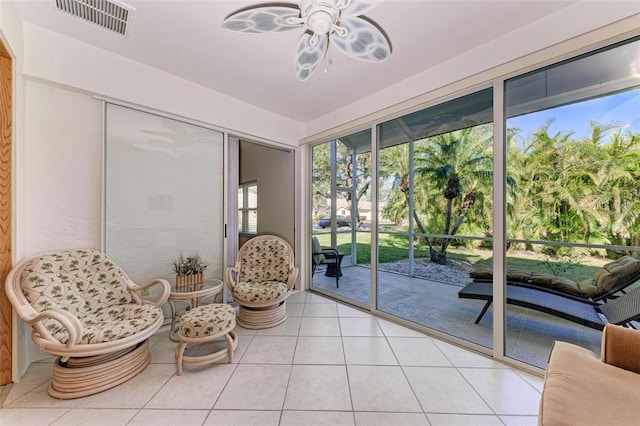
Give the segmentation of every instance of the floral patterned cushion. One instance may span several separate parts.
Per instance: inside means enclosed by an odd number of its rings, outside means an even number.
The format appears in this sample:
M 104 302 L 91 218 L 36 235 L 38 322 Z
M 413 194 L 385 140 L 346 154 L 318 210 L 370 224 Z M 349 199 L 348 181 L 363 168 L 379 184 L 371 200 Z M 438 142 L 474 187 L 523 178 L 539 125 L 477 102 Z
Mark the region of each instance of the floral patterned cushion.
M 235 327 L 236 321 L 236 316 L 234 308 L 230 305 L 226 304 L 210 304 L 199 306 L 185 313 L 180 319 L 179 335 L 192 338 L 212 336 L 225 331 L 230 331 Z
M 234 289 L 234 298 L 248 302 L 264 302 L 274 300 L 276 300 L 284 295 L 287 291 L 287 284 L 277 281 L 265 281 L 257 283 L 249 282 L 239 282 Z
M 250 246 L 245 249 L 241 261 L 241 268 L 239 272 L 238 281 L 243 282 L 278 281 L 287 282 L 289 271 L 290 255 L 288 247 L 278 239 L 254 239 L 247 242 Z
M 155 323 L 162 314 L 161 310 L 153 305 L 147 304 L 142 305 L 138 304 L 128 304 L 124 305 L 115 305 L 108 308 L 98 310 L 95 314 L 89 314 L 82 318 L 81 322 L 83 326 L 83 333 L 80 344 L 100 343 L 117 340 L 132 335 L 145 329 Z M 56 321 L 47 318 L 43 322 L 53 337 L 62 343 L 66 343 L 68 339 L 68 335 L 65 329 L 60 326 Z
M 34 309 L 39 312 L 55 307 L 68 311 L 78 318 L 85 328 L 81 343 L 96 343 L 120 339 L 145 329 L 156 321 L 162 313 L 160 309 L 152 305 L 141 305 L 136 303 L 128 289 L 124 272 L 104 253 L 98 250 L 87 249 L 63 251 L 35 258 L 24 268 L 21 278 L 22 291 Z M 55 338 L 64 344 L 68 338 L 67 334 L 55 320 L 42 321 Z

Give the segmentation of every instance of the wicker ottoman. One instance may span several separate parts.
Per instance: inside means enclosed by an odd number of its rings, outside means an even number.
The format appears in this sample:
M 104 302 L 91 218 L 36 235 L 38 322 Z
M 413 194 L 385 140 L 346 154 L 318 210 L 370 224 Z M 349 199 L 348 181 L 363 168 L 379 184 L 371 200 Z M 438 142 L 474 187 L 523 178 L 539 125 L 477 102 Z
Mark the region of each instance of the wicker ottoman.
M 182 366 L 198 366 L 213 363 L 227 356 L 230 364 L 233 359 L 233 353 L 237 346 L 237 337 L 233 330 L 236 324 L 236 314 L 234 309 L 231 305 L 214 303 L 200 306 L 189 311 L 181 316 L 177 337 L 180 343 L 176 349 L 177 374 L 182 375 Z M 223 336 L 227 342 L 227 347 L 210 354 L 199 356 L 185 356 L 184 352 L 188 344 L 193 343 L 198 344 L 215 340 Z

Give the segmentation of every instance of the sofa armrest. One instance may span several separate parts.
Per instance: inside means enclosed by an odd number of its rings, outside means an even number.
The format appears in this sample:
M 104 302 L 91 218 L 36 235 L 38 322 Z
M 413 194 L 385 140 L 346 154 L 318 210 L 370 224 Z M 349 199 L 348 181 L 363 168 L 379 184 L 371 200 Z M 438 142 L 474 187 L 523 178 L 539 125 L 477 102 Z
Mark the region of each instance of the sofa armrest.
M 58 340 L 54 338 L 44 325 L 43 320 L 50 318 L 59 323 L 66 331 L 69 337 L 65 345 L 69 347 L 79 344 L 83 334 L 83 328 L 81 322 L 76 316 L 65 310 L 56 308 L 50 308 L 24 320 L 34 329 L 34 341 L 45 351 L 49 344 L 57 345 L 61 344 Z
M 640 374 L 640 331 L 620 326 L 610 324 L 606 324 L 602 334 L 601 357 L 601 361 L 614 366 Z

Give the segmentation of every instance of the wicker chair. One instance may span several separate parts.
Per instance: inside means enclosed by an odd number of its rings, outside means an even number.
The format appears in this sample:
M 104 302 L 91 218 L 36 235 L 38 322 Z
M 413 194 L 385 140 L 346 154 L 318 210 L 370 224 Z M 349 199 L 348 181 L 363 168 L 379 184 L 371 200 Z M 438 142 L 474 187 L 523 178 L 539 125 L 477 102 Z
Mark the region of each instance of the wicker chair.
M 261 329 L 275 326 L 285 321 L 287 317 L 286 310 L 286 298 L 291 294 L 299 272 L 298 268 L 294 266 L 294 252 L 290 245 L 283 239 L 272 235 L 263 235 L 251 239 L 242 246 L 239 250 L 235 266 L 226 269 L 225 277 L 226 283 L 234 299 L 240 307 L 237 323 L 243 327 L 251 329 Z
M 8 275 L 5 288 L 9 300 L 20 318 L 32 327 L 32 339 L 43 351 L 58 357 L 54 363 L 52 381 L 47 392 L 54 398 L 69 399 L 91 395 L 111 388 L 128 380 L 143 370 L 150 361 L 148 340 L 162 324 L 164 319 L 160 306 L 166 301 L 170 293 L 170 286 L 166 280 L 156 279 L 138 286 L 105 254 L 93 248 L 52 252 L 25 259 L 16 265 Z M 136 293 L 156 286 L 160 287 L 156 301 L 141 300 Z

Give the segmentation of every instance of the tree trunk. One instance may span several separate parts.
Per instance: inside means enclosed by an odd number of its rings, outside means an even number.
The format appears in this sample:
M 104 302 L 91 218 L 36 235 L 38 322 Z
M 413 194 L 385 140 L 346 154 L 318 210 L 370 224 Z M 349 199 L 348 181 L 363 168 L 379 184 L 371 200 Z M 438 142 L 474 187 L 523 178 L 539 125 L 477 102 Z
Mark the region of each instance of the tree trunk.
M 472 191 L 465 195 L 463 201 L 462 208 L 458 217 L 450 234 L 448 234 L 452 236 L 456 234 L 466 215 L 469 209 L 474 205 L 476 198 L 475 192 Z M 446 262 L 446 251 L 450 243 L 451 239 L 446 239 L 443 244 L 441 253 L 445 258 L 445 264 Z
M 422 234 L 426 234 L 426 231 L 417 214 L 414 208 L 413 213 L 413 217 L 417 226 Z M 425 236 L 424 238 L 425 238 L 429 247 L 431 258 L 433 262 L 433 255 L 437 253 L 436 251 L 433 247 L 429 237 Z M 407 191 L 402 191 L 405 193 L 405 197 L 408 207 L 410 204 L 409 195 Z
M 449 234 L 449 230 L 451 221 L 451 216 L 453 203 L 453 199 L 448 199 L 447 202 L 446 216 L 444 234 L 447 235 Z

